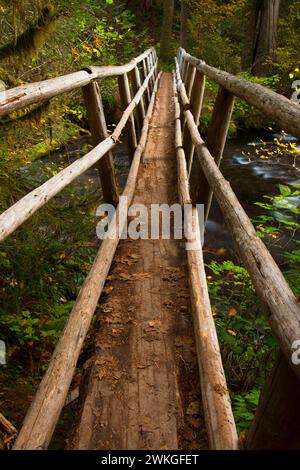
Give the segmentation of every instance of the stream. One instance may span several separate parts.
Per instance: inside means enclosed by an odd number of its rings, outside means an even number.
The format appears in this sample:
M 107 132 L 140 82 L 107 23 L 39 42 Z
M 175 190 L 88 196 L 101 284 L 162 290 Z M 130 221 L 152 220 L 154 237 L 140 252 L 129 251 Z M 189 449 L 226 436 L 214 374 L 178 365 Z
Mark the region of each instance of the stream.
M 274 196 L 279 193 L 278 184 L 291 185 L 295 183 L 300 183 L 300 161 L 293 166 L 293 159 L 288 155 L 282 155 L 270 158 L 248 158 L 247 153 L 253 154 L 256 148 L 259 155 L 266 153 L 274 147 L 274 138 L 278 138 L 284 143 L 294 142 L 300 149 L 300 141 L 291 136 L 267 132 L 257 132 L 252 134 L 242 135 L 227 141 L 220 167 L 224 176 L 230 183 L 235 193 L 250 219 L 264 213 L 263 209 L 256 205 L 255 202 L 266 202 L 264 195 Z M 234 259 L 234 251 L 231 237 L 224 222 L 222 214 L 215 200 L 213 200 L 209 218 L 206 228 L 204 249 L 207 261 L 211 258 L 210 253 L 215 257 L 216 253 L 221 250 L 221 257 Z M 43 165 L 50 162 L 65 165 L 70 163 L 82 155 L 83 145 L 89 141 L 84 136 L 81 141 L 67 145 L 62 149 L 34 162 L 38 172 L 43 171 Z M 118 144 L 113 151 L 117 171 L 117 175 L 120 187 L 124 189 L 129 169 L 126 142 Z M 94 190 L 100 185 L 97 171 L 95 167 L 90 169 L 83 175 L 76 180 L 82 185 L 89 179 L 93 181 Z M 289 203 L 300 206 L 300 199 L 287 200 Z M 273 256 L 277 258 L 276 247 L 272 252 Z M 30 166 L 22 170 L 31 173 Z M 83 185 L 81 191 L 85 191 Z
M 225 149 L 220 169 L 225 177 L 230 183 L 235 193 L 246 212 L 248 216 L 252 219 L 259 215 L 264 213 L 260 207 L 253 203 L 266 201 L 263 196 L 267 195 L 273 196 L 279 193 L 278 184 L 291 185 L 300 182 L 300 160 L 293 168 L 293 163 L 292 158 L 288 155 L 283 155 L 279 158 L 277 157 L 265 159 L 258 158 L 250 159 L 246 154 L 256 148 L 259 152 L 263 147 L 265 153 L 265 149 L 271 149 L 274 145 L 274 138 L 280 138 L 283 143 L 294 142 L 300 149 L 300 141 L 291 136 L 268 132 L 258 132 L 253 134 L 241 135 L 234 139 L 228 140 Z M 211 209 L 209 219 L 207 223 L 205 239 L 205 247 L 217 249 L 223 247 L 232 258 L 233 252 L 233 247 L 231 238 L 226 227 L 220 210 L 214 199 Z M 296 205 L 300 205 L 300 198 L 297 200 L 287 201 Z

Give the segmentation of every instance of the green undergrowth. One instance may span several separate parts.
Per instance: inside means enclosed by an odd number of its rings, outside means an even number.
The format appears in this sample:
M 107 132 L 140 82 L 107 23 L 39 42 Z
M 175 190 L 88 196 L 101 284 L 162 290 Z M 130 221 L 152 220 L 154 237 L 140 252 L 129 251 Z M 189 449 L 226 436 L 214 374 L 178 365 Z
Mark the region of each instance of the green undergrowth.
M 236 264 L 230 260 L 220 262 L 212 261 L 207 266 L 207 275 L 208 287 L 212 305 L 213 314 L 221 348 L 223 363 L 229 388 L 231 393 L 233 404 L 233 409 L 237 426 L 239 432 L 245 431 L 251 422 L 257 405 L 260 390 L 273 363 L 276 346 L 276 342 L 272 335 L 270 326 L 263 316 L 261 307 L 258 302 L 249 274 L 243 267 Z
M 94 258 L 98 245 L 95 232 L 95 209 L 102 197 L 94 178 L 87 178 L 69 186 L 52 201 L 41 209 L 1 244 L 0 255 L 0 267 L 2 275 L 0 286 L 0 319 L 1 339 L 5 341 L 7 349 L 7 368 L 18 360 L 26 369 L 29 365 L 30 375 L 38 374 L 46 367 L 42 360 L 55 345 Z M 21 173 L 15 169 L 10 176 L 10 182 L 15 174 L 20 196 L 58 172 L 61 167 L 53 163 L 42 165 L 38 162 L 31 166 L 30 173 Z M 13 195 L 7 197 L 6 206 L 17 193 L 14 187 Z M 2 193 L 2 203 L 6 199 Z

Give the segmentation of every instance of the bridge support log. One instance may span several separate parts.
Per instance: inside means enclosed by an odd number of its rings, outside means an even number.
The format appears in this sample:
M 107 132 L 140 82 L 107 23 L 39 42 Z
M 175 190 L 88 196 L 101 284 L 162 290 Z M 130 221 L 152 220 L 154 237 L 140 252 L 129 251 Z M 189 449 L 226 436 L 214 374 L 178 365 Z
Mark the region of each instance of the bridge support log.
M 190 109 L 193 115 L 195 122 L 197 126 L 199 125 L 204 95 L 205 89 L 205 76 L 200 72 L 197 69 L 196 72 L 190 98 Z M 190 177 L 193 161 L 194 151 L 195 147 L 189 133 L 189 138 L 184 139 L 184 148 L 186 157 L 188 172 L 189 177 Z M 186 126 L 186 131 L 189 132 L 188 126 Z
M 186 93 L 189 100 L 191 96 L 191 92 L 195 76 L 196 69 L 193 65 L 189 64 L 187 65 L 186 74 L 186 80 L 184 81 L 186 90 Z M 188 130 L 185 124 L 186 124 L 184 114 L 182 116 L 183 140 L 183 144 L 184 143 L 190 138 Z
M 100 91 L 97 83 L 92 82 L 81 89 L 83 94 L 88 116 L 89 125 L 93 140 L 95 146 L 109 136 L 108 135 L 104 111 Z M 118 204 L 118 188 L 114 168 L 113 155 L 111 150 L 97 163 L 104 201 L 114 205 Z
M 134 95 L 137 93 L 141 86 L 140 73 L 138 67 L 136 66 L 131 72 L 130 74 L 132 86 L 133 93 Z M 139 130 L 139 135 L 140 133 L 143 125 L 143 121 L 145 117 L 145 112 L 144 97 L 143 95 L 137 107 L 136 113 L 137 115 L 137 122 Z
M 149 74 L 153 66 L 154 65 L 152 56 L 150 55 L 148 55 L 146 61 L 147 59 L 148 69 L 147 67 L 148 72 Z M 150 91 L 150 94 L 152 94 L 155 82 L 154 73 L 149 82 Z
M 217 165 L 219 166 L 220 164 L 224 149 L 233 109 L 234 101 L 234 96 L 224 88 L 220 87 L 216 98 L 211 121 L 208 131 L 205 143 L 210 153 L 214 158 Z M 204 211 L 205 223 L 207 222 L 213 195 L 203 171 L 198 164 L 192 177 L 191 185 L 192 191 L 192 198 L 194 202 L 204 204 Z
M 196 69 L 193 65 L 188 65 L 187 71 L 186 84 L 186 93 L 189 100 L 190 100 L 196 73 Z M 192 141 L 191 140 L 188 128 L 186 125 L 184 114 L 182 115 L 183 133 L 183 145 L 186 149 L 188 142 Z M 190 104 L 190 109 L 191 107 L 191 102 Z
M 300 382 L 281 352 L 280 352 L 262 391 L 254 420 L 250 429 L 246 444 L 246 448 L 252 450 L 259 450 L 268 449 L 272 450 L 287 449 L 300 449 L 300 388 Z
M 181 75 L 183 83 L 185 84 L 186 78 L 187 70 L 189 66 L 189 63 L 185 60 L 183 59 Z
M 154 49 L 152 52 L 153 62 L 153 66 L 156 62 L 157 58 L 156 52 Z M 156 69 L 155 72 L 154 77 L 156 81 L 158 74 L 158 69 Z
M 187 94 L 189 98 L 191 97 L 191 93 L 195 77 L 196 69 L 194 66 L 190 65 L 188 68 L 187 72 L 186 83 L 186 88 Z
M 145 80 L 148 74 L 148 68 L 146 59 L 145 58 L 142 62 L 143 68 L 144 80 Z M 146 106 L 148 106 L 150 102 L 150 91 L 149 84 L 147 85 L 146 96 Z
M 135 125 L 134 117 L 135 116 L 131 115 L 125 128 L 127 135 L 128 149 L 130 162 L 132 161 L 135 150 L 137 146 L 137 139 Z M 124 111 L 131 102 L 131 96 L 129 82 L 127 74 L 124 74 L 118 77 L 119 90 L 121 102 L 123 110 Z

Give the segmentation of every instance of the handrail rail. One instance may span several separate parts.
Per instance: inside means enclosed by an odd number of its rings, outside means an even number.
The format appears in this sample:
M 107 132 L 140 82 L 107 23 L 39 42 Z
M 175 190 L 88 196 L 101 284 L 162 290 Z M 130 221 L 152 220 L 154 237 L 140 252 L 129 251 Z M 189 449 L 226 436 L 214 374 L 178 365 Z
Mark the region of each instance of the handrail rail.
M 75 179 L 101 159 L 110 150 L 115 146 L 127 122 L 133 111 L 139 103 L 145 91 L 147 86 L 155 71 L 157 64 L 157 59 L 135 96 L 124 111 L 119 123 L 112 134 L 96 146 L 88 153 L 74 162 L 51 178 L 43 184 L 26 195 L 5 211 L 0 216 L 0 241 L 2 241 L 22 224 L 34 213 Z
M 80 71 L 62 76 L 33 83 L 23 85 L 7 90 L 0 92 L 0 117 L 23 108 L 29 105 L 38 103 L 49 99 L 60 94 L 80 88 L 89 84 L 93 80 L 107 77 L 118 76 L 131 71 L 142 61 L 155 51 L 153 46 L 128 63 L 123 65 L 111 66 L 94 66 L 85 68 Z
M 182 80 L 178 61 L 175 57 L 176 71 L 175 70 L 177 88 L 183 104 L 183 112 L 192 142 L 195 146 L 199 162 L 211 189 L 216 198 L 239 253 L 241 259 L 249 273 L 259 297 L 266 309 L 267 317 L 273 332 L 279 341 L 283 353 L 299 379 L 300 377 L 300 366 L 291 362 L 293 343 L 300 338 L 300 304 L 291 290 L 281 271 L 263 242 L 257 235 L 254 227 L 229 184 L 225 179 L 208 149 L 200 134 L 192 113 L 189 109 L 190 101 Z
M 236 96 L 244 100 L 255 107 L 272 120 L 276 121 L 282 128 L 296 137 L 300 139 L 300 106 L 287 98 L 261 85 L 253 83 L 208 65 L 203 61 L 187 53 L 183 48 L 179 48 L 178 53 L 179 63 L 184 60 L 196 67 L 196 69 L 217 83 Z

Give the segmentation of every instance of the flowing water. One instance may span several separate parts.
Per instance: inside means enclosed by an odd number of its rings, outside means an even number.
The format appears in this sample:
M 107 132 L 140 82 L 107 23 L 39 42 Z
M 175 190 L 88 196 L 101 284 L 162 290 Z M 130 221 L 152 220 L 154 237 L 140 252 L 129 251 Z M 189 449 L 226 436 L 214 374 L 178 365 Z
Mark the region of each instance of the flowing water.
M 259 155 L 267 153 L 274 148 L 274 138 L 278 137 L 283 143 L 294 142 L 300 149 L 300 141 L 291 136 L 264 132 L 254 134 L 240 135 L 234 139 L 228 140 L 220 167 L 223 174 L 230 183 L 234 191 L 249 217 L 252 219 L 263 213 L 263 209 L 256 205 L 255 202 L 266 202 L 264 195 L 274 196 L 279 192 L 278 184 L 292 185 L 300 182 L 300 161 L 293 166 L 293 159 L 287 154 L 269 158 L 249 158 L 248 153 L 254 154 L 256 149 Z M 212 252 L 214 257 L 217 249 L 225 248 L 224 256 L 234 257 L 234 252 L 231 237 L 228 231 L 217 203 L 214 199 L 206 227 L 205 242 L 205 251 Z M 88 143 L 85 136 L 78 147 L 79 142 L 63 149 L 35 162 L 37 166 L 38 173 L 43 170 L 43 165 L 49 162 L 60 164 L 70 163 L 82 155 L 81 145 Z M 124 187 L 129 169 L 129 162 L 126 143 L 124 142 L 117 145 L 113 151 L 120 187 Z M 89 179 L 93 180 L 95 189 L 99 184 L 99 179 L 95 166 L 78 178 L 79 183 L 83 184 Z M 289 197 L 286 202 L 300 206 L 300 200 Z M 31 171 L 28 166 L 25 171 Z
M 267 149 L 271 150 L 274 146 L 274 138 L 280 138 L 283 143 L 294 142 L 300 149 L 300 141 L 291 136 L 264 132 L 260 133 L 250 134 L 229 140 L 226 145 L 223 158 L 220 167 L 223 174 L 230 183 L 239 200 L 250 218 L 252 219 L 263 213 L 263 209 L 253 203 L 258 202 L 267 202 L 264 198 L 265 194 L 271 196 L 278 194 L 279 191 L 278 184 L 291 185 L 296 183 L 300 183 L 300 161 L 293 166 L 293 159 L 288 155 L 283 155 L 273 158 L 261 158 L 257 157 L 253 159 L 247 156 L 248 151 L 254 153 L 256 148 L 259 154 L 264 154 Z M 221 212 L 216 202 L 214 200 L 211 210 L 206 232 L 205 245 L 211 247 L 218 248 L 223 247 L 232 254 L 233 249 L 231 239 L 223 220 Z M 300 205 L 300 200 L 289 198 L 288 203 L 296 205 Z

